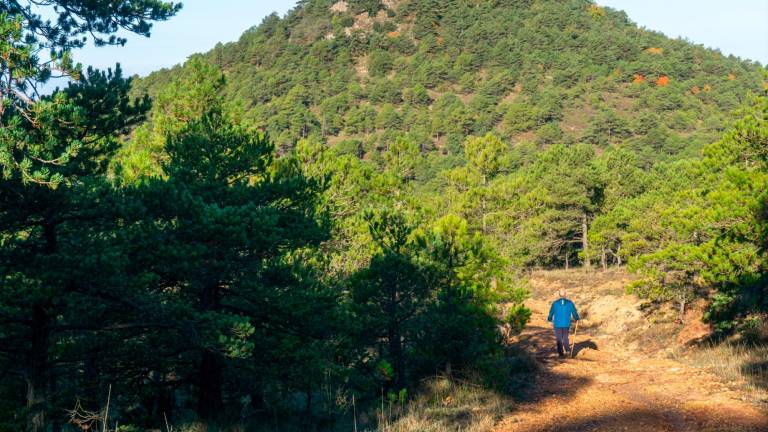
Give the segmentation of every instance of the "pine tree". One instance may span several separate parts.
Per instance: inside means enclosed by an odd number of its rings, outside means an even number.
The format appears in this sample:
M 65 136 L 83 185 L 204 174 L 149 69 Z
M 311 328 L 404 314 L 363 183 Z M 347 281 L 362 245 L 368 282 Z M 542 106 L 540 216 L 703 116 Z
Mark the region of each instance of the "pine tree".
M 56 119 L 64 119 L 72 115 L 74 110 L 88 108 L 81 104 L 73 104 L 62 96 L 55 98 L 38 98 L 37 89 L 49 81 L 55 72 L 78 80 L 84 76 L 97 76 L 91 72 L 84 74 L 80 64 L 75 64 L 72 58 L 72 51 L 85 45 L 90 35 L 95 45 L 123 45 L 126 39 L 115 34 L 121 29 L 149 37 L 152 21 L 165 20 L 172 16 L 180 9 L 180 5 L 156 0 L 123 0 L 115 4 L 103 4 L 84 1 L 23 2 L 14 0 L 0 1 L 0 34 L 5 42 L 0 50 L 0 76 L 5 84 L 0 89 L 0 166 L 6 179 L 18 174 L 23 181 L 55 186 L 64 181 L 64 174 L 57 170 L 78 154 L 84 144 L 71 135 L 52 136 L 51 126 L 62 132 L 68 129 L 67 122 L 56 123 Z M 39 57 L 38 52 L 51 52 L 51 62 Z M 36 138 L 27 138 L 28 132 Z
M 197 352 L 193 374 L 197 391 L 197 411 L 200 417 L 211 421 L 223 413 L 226 365 L 231 364 L 230 358 L 250 357 L 258 345 L 250 337 L 280 317 L 272 315 L 281 311 L 278 305 L 266 306 L 275 301 L 282 286 L 272 287 L 264 280 L 270 269 L 302 247 L 315 244 L 324 237 L 323 230 L 314 217 L 316 187 L 300 175 L 290 159 L 275 160 L 272 143 L 261 133 L 234 125 L 213 105 L 200 119 L 192 121 L 176 135 L 171 135 L 165 145 L 169 161 L 162 167 L 168 179 L 155 179 L 141 186 L 147 196 L 148 230 L 163 240 L 146 258 L 163 283 L 155 289 L 165 290 L 171 288 L 180 292 L 174 299 L 199 336 L 181 348 L 188 352 Z
M 391 385 L 393 390 L 398 391 L 409 386 L 408 374 L 406 367 L 406 356 L 417 330 L 412 323 L 427 306 L 432 293 L 425 270 L 417 260 L 412 237 L 412 228 L 402 215 L 385 211 L 367 214 L 367 221 L 371 235 L 376 243 L 378 251 L 371 259 L 370 264 L 352 277 L 352 298 L 361 320 L 365 323 L 363 327 L 368 340 L 375 342 L 375 338 L 380 338 L 387 343 L 389 360 L 394 367 L 394 375 Z
M 37 102 L 36 107 L 50 107 L 53 117 L 39 117 L 41 123 L 23 132 L 27 142 L 48 143 L 79 142 L 77 152 L 52 165 L 61 182 L 51 189 L 51 179 L 30 182 L 24 171 L 8 172 L 9 178 L 0 183 L 0 216 L 2 223 L 3 252 L 0 256 L 0 310 L 3 318 L 1 331 L 8 367 L 25 377 L 27 430 L 41 431 L 51 424 L 61 424 L 61 407 L 51 397 L 54 387 L 62 376 L 78 381 L 65 371 L 79 360 L 68 353 L 100 327 L 94 323 L 104 320 L 103 327 L 108 329 L 112 318 L 105 312 L 131 297 L 122 298 L 121 290 L 128 288 L 129 280 L 113 285 L 122 270 L 120 242 L 114 239 L 121 209 L 120 200 L 106 181 L 106 163 L 117 147 L 119 133 L 140 119 L 148 107 L 145 103 L 133 104 L 128 99 L 129 82 L 121 77 L 119 68 L 115 75 L 90 71 L 82 80 Z M 53 405 L 57 408 L 49 417 L 48 412 Z M 7 133 L 14 129 L 9 127 L 2 130 Z

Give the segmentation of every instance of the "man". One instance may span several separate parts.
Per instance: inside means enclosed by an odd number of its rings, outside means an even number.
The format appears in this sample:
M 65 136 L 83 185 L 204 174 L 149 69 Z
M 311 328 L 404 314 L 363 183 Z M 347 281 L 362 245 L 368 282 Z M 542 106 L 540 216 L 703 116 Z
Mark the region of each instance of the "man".
M 566 289 L 559 289 L 559 298 L 552 303 L 547 321 L 553 322 L 557 344 L 558 353 L 560 358 L 564 358 L 566 352 L 570 352 L 568 336 L 572 317 L 576 322 L 580 319 L 575 306 L 573 302 L 566 298 Z

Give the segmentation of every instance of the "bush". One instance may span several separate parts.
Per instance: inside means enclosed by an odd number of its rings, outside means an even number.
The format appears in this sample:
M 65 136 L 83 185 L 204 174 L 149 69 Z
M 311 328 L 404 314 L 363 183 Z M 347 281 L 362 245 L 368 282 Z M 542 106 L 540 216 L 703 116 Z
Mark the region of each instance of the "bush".
M 504 323 L 508 324 L 511 330 L 516 333 L 522 331 L 530 319 L 532 311 L 523 304 L 514 304 L 506 311 L 506 315 L 504 318 Z
M 563 138 L 563 132 L 560 127 L 557 123 L 547 123 L 538 129 L 536 132 L 535 140 L 537 144 L 541 146 L 545 145 L 554 144 L 561 142 Z

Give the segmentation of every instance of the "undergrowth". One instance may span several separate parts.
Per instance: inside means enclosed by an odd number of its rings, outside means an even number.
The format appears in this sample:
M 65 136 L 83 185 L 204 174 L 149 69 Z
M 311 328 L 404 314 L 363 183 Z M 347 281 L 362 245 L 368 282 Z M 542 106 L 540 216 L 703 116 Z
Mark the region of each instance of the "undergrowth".
M 756 344 L 741 342 L 709 342 L 700 346 L 684 351 L 679 351 L 674 354 L 674 358 L 690 365 L 710 371 L 732 385 L 736 385 L 744 391 L 752 402 L 768 402 L 768 344 Z

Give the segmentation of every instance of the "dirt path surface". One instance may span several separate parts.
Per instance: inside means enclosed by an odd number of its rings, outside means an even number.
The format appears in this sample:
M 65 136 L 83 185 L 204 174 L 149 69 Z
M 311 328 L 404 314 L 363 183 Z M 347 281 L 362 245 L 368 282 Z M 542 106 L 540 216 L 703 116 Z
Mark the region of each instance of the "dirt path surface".
M 529 347 L 542 366 L 532 397 L 499 423 L 495 432 L 584 431 L 768 431 L 768 407 L 748 403 L 740 392 L 710 373 L 655 354 L 651 354 L 623 342 L 627 327 L 640 325 L 641 321 L 634 321 L 636 308 L 630 296 L 608 295 L 590 296 L 576 289 L 569 295 L 587 318 L 576 336 L 575 359 L 559 360 L 554 344 L 553 332 L 546 318 L 551 299 L 536 290 L 554 291 L 544 283 L 534 281 L 534 298 L 527 303 L 533 311 L 531 322 L 517 340 Z

